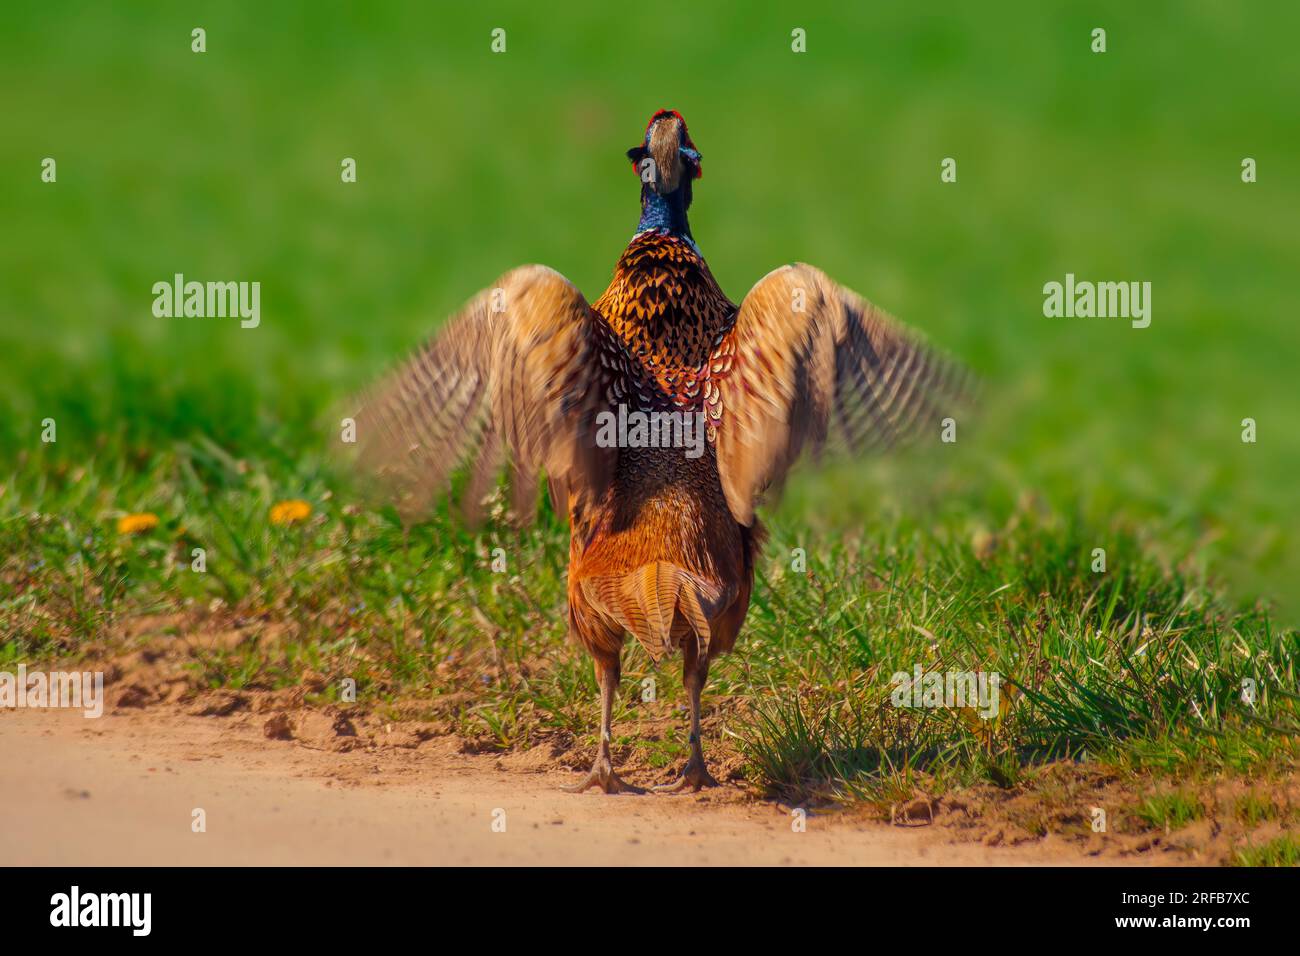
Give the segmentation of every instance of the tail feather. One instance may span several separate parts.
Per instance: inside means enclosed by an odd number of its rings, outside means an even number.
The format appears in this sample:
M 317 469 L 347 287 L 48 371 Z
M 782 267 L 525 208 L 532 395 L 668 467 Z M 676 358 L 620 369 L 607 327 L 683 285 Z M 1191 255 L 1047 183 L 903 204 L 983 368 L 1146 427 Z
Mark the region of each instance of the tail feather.
M 729 597 L 719 585 L 666 561 L 654 561 L 622 575 L 588 577 L 580 582 L 588 602 L 635 636 L 655 661 L 675 649 L 681 637 L 693 632 L 701 655 L 707 655 L 712 634 L 710 622 L 726 608 Z

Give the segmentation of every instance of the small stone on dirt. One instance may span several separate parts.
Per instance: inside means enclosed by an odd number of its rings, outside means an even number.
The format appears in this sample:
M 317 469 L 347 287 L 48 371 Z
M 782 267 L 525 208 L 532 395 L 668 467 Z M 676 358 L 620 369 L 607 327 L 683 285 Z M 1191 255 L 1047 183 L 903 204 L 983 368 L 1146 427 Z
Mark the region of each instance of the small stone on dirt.
M 339 751 L 351 750 L 357 744 L 355 727 L 347 717 L 341 714 L 333 715 L 317 711 L 307 710 L 300 715 L 293 727 L 293 734 L 304 746 L 320 749 Z
M 282 712 L 274 715 L 265 722 L 263 729 L 265 735 L 268 739 L 289 740 L 293 739 L 293 731 L 288 716 Z
M 894 808 L 893 821 L 895 825 L 912 826 L 927 825 L 933 823 L 934 810 L 933 805 L 927 798 L 921 797 Z
M 153 696 L 148 689 L 137 684 L 133 684 L 124 688 L 117 696 L 114 706 L 122 708 L 136 708 L 143 707 L 150 703 Z

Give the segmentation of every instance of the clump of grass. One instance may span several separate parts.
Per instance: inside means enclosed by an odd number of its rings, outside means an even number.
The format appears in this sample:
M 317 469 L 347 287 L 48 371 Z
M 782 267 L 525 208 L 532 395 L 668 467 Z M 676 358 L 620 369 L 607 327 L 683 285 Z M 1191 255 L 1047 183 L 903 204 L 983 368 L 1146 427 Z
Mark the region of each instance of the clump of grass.
M 1252 790 L 1237 797 L 1233 804 L 1233 813 L 1236 819 L 1248 827 L 1254 828 L 1265 822 L 1280 819 L 1283 813 L 1283 808 L 1267 796 Z
M 1244 867 L 1291 867 L 1300 866 L 1300 840 L 1289 832 L 1259 845 L 1247 845 L 1237 850 L 1232 861 L 1234 865 Z
M 771 794 L 793 804 L 852 797 L 885 803 L 898 787 L 892 779 L 906 769 L 908 743 L 926 746 L 917 733 L 884 725 L 889 714 L 878 707 L 868 709 L 858 700 L 843 706 L 820 695 L 814 699 L 775 700 L 754 710 L 738 729 L 742 748 L 757 780 L 763 783 Z
M 1166 793 L 1151 794 L 1142 799 L 1133 810 L 1135 816 L 1150 826 L 1168 831 L 1179 829 L 1204 816 L 1205 808 L 1195 794 L 1180 790 Z

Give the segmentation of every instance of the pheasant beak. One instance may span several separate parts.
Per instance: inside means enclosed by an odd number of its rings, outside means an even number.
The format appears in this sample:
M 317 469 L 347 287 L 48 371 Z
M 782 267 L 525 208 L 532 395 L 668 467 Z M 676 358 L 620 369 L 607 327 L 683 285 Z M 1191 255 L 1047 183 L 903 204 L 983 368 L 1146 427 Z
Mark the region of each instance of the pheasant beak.
M 661 194 L 673 193 L 684 181 L 702 176 L 702 158 L 691 140 L 684 120 L 677 111 L 661 110 L 653 115 L 648 123 L 643 144 L 628 150 L 627 155 L 641 179 Z

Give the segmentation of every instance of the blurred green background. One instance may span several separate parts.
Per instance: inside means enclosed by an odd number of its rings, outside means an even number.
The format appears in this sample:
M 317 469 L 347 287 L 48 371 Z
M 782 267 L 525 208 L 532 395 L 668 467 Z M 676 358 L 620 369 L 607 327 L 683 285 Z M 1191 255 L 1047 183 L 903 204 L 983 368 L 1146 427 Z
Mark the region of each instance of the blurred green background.
M 0 515 L 10 519 L 28 509 L 133 510 L 155 456 L 203 436 L 287 489 L 326 445 L 323 411 L 397 359 L 473 293 L 515 264 L 545 262 L 597 297 L 637 220 L 637 183 L 624 155 L 657 107 L 681 110 L 705 159 L 692 213 L 693 230 L 718 279 L 735 300 L 776 264 L 809 260 L 965 358 L 988 382 L 986 415 L 948 453 L 803 478 L 777 520 L 853 528 L 878 516 L 883 498 L 921 487 L 956 501 L 973 528 L 994 528 L 1028 492 L 1064 511 L 1135 521 L 1174 563 L 1195 552 L 1243 603 L 1265 594 L 1298 620 L 1300 395 L 1296 380 L 1297 174 L 1300 11 L 1271 3 L 758 4 L 714 9 L 699 3 L 612 4 L 256 3 L 83 5 L 9 0 L 0 23 L 0 452 Z M 1082 279 L 1151 281 L 1154 321 L 1142 331 L 1119 319 L 1045 319 L 1041 287 L 1070 271 Z M 262 326 L 243 331 L 235 319 L 155 319 L 150 286 L 179 272 L 194 280 L 260 280 Z M 107 475 L 93 496 L 59 499 L 61 482 L 89 467 Z M 40 421 L 58 420 L 58 445 L 40 445 Z M 340 183 L 341 158 L 357 159 L 358 183 Z M 957 159 L 958 182 L 940 183 L 941 158 Z M 45 156 L 58 160 L 57 184 L 39 181 Z M 1090 52 L 1092 28 L 1107 29 L 1108 52 Z M 207 53 L 191 53 L 191 29 L 207 29 Z M 1240 162 L 1257 159 L 1258 183 L 1242 184 Z M 1258 421 L 1258 443 L 1241 443 L 1244 417 Z M 507 30 L 507 53 L 491 53 L 490 32 Z M 791 53 L 793 28 L 807 30 L 807 53 Z

